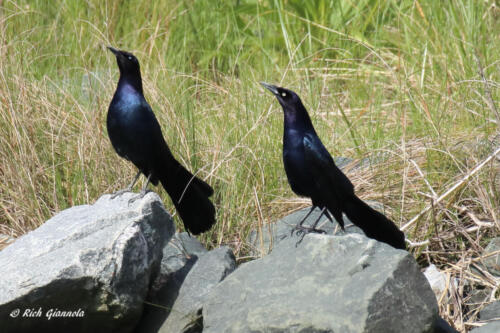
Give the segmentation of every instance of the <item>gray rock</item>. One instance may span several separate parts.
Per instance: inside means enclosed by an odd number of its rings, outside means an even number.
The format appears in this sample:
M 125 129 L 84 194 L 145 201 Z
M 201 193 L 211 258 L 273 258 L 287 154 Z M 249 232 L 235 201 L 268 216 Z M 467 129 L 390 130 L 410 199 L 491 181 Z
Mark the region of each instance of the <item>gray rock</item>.
M 371 167 L 384 162 L 391 156 L 385 152 L 377 152 L 367 157 L 357 160 L 351 158 L 345 157 L 333 157 L 335 163 L 338 168 L 345 172 L 346 171 L 350 170 L 363 169 Z
M 489 304 L 480 311 L 479 316 L 481 320 L 481 321 L 490 320 L 500 320 L 500 301 L 496 301 L 494 302 Z
M 204 333 L 240 332 L 373 332 L 430 332 L 438 316 L 438 309 L 436 299 L 428 283 L 411 254 L 357 234 L 339 236 L 308 234 L 297 247 L 295 240 L 289 238 L 279 243 L 270 254 L 260 259 L 243 264 L 212 291 L 203 306 Z
M 373 153 L 369 156 L 358 160 L 355 160 L 351 158 L 345 157 L 333 157 L 334 161 L 338 168 L 345 172 L 349 170 L 364 169 L 377 166 L 387 161 L 392 155 L 388 153 L 383 151 L 380 151 Z
M 299 235 L 295 233 L 291 235 L 292 228 L 302 220 L 309 211 L 311 207 L 306 207 L 283 218 L 275 223 L 266 225 L 262 230 L 255 230 L 251 231 L 248 238 L 248 242 L 251 247 L 250 253 L 257 257 L 261 257 L 269 253 L 273 246 L 286 239 L 292 237 L 298 240 Z M 328 234 L 342 235 L 354 233 L 364 234 L 362 230 L 356 226 L 343 214 L 343 218 L 345 225 L 345 232 L 341 230 L 339 223 L 332 224 L 324 215 L 318 225 L 318 228 L 323 230 Z M 311 226 L 317 219 L 320 213 L 320 209 L 316 208 L 304 222 L 303 226 Z M 375 209 L 383 212 L 383 205 L 377 202 L 371 201 L 366 202 Z
M 497 276 L 500 276 L 500 236 L 496 238 L 492 239 L 486 247 L 484 251 L 484 256 L 486 256 L 494 252 L 499 252 L 495 255 L 490 256 L 484 259 L 483 262 L 490 273 Z
M 179 291 L 178 295 L 166 320 L 158 332 L 163 333 L 171 333 L 190 332 L 188 333 L 202 332 L 203 327 L 201 319 L 202 305 L 210 291 L 229 274 L 235 270 L 235 258 L 230 248 L 226 247 L 221 247 L 202 255 L 194 265 L 186 277 Z
M 437 299 L 439 300 L 444 292 L 447 292 L 447 281 L 448 279 L 446 274 L 441 271 L 433 264 L 429 265 L 423 273 L 436 296 Z M 459 283 L 457 278 L 452 278 L 451 281 L 453 284 L 454 288 L 458 288 Z M 448 294 L 445 295 L 445 300 L 449 299 L 448 298 Z
M 172 307 L 178 296 L 182 284 L 198 258 L 207 252 L 206 248 L 194 237 L 185 232 L 181 233 L 176 233 L 169 243 L 164 247 L 160 273 L 153 284 L 149 293 L 148 301 L 144 307 L 144 311 L 139 324 L 136 328 L 136 332 L 157 332 L 169 314 Z
M 441 295 L 446 289 L 446 285 L 447 279 L 446 274 L 445 274 L 437 269 L 437 267 L 433 264 L 432 264 L 426 268 L 424 272 L 424 274 L 437 298 L 438 299 L 439 299 Z
M 161 264 L 161 274 L 164 274 L 168 276 L 178 271 L 185 266 L 186 262 L 194 256 L 199 257 L 208 251 L 195 237 L 191 236 L 186 232 L 181 233 L 176 233 L 174 236 L 163 250 L 163 256 Z
M 491 295 L 492 290 L 488 288 L 479 289 L 475 289 L 479 287 L 477 286 L 469 286 L 469 288 L 473 288 L 474 289 L 470 290 L 467 296 L 466 300 L 466 304 L 470 306 L 483 304 L 485 302 L 487 302 Z
M 342 170 L 351 165 L 353 165 L 353 167 L 357 167 L 355 166 L 354 165 L 354 159 L 346 157 L 342 157 L 338 156 L 340 157 L 334 157 L 334 162 L 339 169 L 343 169 Z
M 174 234 L 174 226 L 159 197 L 152 192 L 129 205 L 128 201 L 134 194 L 126 193 L 112 201 L 109 194 L 100 198 L 95 204 L 72 207 L 59 213 L 37 229 L 19 238 L 11 245 L 0 252 L 0 262 L 3 272 L 0 278 L 0 317 L 2 321 L 2 331 L 56 331 L 87 332 L 92 331 L 127 332 L 132 330 L 142 311 L 142 306 L 152 280 L 159 270 L 163 245 Z M 75 311 L 76 318 L 46 318 L 51 311 Z M 31 308 L 35 318 L 28 318 Z M 20 313 L 12 319 L 16 308 Z
M 496 333 L 500 332 L 500 321 L 496 321 L 485 324 L 485 325 L 471 330 L 470 332 L 477 333 Z
M 500 134 L 495 135 L 489 138 L 479 137 L 475 138 L 471 138 L 471 140 L 462 141 L 455 145 L 454 150 L 457 151 L 464 152 L 468 153 L 473 156 L 476 156 L 481 159 L 485 158 L 488 156 L 497 148 L 500 141 Z

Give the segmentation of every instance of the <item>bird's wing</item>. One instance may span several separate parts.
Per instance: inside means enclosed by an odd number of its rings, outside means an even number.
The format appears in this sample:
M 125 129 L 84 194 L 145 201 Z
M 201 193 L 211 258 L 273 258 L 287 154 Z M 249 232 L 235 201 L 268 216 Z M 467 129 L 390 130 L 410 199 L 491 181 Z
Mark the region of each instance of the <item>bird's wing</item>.
M 332 158 L 317 136 L 313 135 L 306 135 L 303 139 L 304 155 L 310 171 L 316 183 L 316 187 L 322 196 L 320 198 L 342 227 L 343 225 L 342 212 L 369 237 L 386 243 L 398 249 L 405 249 L 405 244 L 404 235 L 395 224 L 382 214 L 369 206 L 354 194 L 353 185 L 340 169 L 337 168 Z
M 310 166 L 310 170 L 316 179 L 320 179 L 320 181 L 328 182 L 330 186 L 333 186 L 335 191 L 341 195 L 345 195 L 354 193 L 354 187 L 350 181 L 335 164 L 331 156 L 317 136 L 313 134 L 306 134 L 303 139 L 304 154 L 306 162 Z

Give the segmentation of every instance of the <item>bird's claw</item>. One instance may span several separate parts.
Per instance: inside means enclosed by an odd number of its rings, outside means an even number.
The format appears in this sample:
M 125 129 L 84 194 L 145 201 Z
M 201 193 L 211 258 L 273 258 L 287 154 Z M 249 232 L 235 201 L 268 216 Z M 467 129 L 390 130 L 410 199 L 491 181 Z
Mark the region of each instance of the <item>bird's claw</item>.
M 305 235 L 311 233 L 326 234 L 326 231 L 312 227 L 296 226 L 292 229 L 291 236 L 292 236 L 294 232 L 295 232 L 297 236 L 300 236 L 300 238 L 297 242 L 295 246 L 297 247 L 302 241 L 304 239 Z
M 326 234 L 326 231 L 312 227 L 299 226 L 295 226 L 291 231 L 291 236 L 293 236 L 294 232 L 295 232 L 297 236 L 302 234 L 315 233 Z
M 326 234 L 326 231 L 320 229 L 312 228 L 313 227 L 309 228 L 305 227 L 303 229 L 297 230 L 296 234 L 297 236 L 301 235 L 300 239 L 297 242 L 295 246 L 297 247 L 302 241 L 307 234 L 311 233 Z
M 123 194 L 131 191 L 131 189 L 130 188 L 126 188 L 121 190 L 120 190 L 113 193 L 112 194 L 110 198 L 111 199 L 113 199 L 117 197 L 122 195 Z
M 138 195 L 135 196 L 130 199 L 129 198 L 128 205 L 129 205 L 139 199 L 141 199 L 148 193 L 152 191 L 148 189 L 148 190 L 141 191 Z
M 304 238 L 306 234 L 307 233 L 302 232 L 302 235 L 298 241 L 296 242 L 295 247 L 296 247 L 301 243 Z

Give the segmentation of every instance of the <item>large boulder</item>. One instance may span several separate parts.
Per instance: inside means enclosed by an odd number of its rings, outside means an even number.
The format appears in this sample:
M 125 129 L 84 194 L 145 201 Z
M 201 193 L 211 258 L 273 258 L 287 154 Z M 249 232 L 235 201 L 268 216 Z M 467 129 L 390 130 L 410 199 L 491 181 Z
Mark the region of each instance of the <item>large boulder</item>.
M 396 249 L 358 234 L 339 236 L 308 234 L 299 245 L 293 237 L 280 241 L 266 257 L 244 264 L 214 288 L 203 305 L 203 333 L 240 332 L 397 332 L 431 332 L 438 317 L 438 309 L 435 296 L 414 259 L 408 252 Z
M 181 269 L 185 266 L 186 262 L 195 257 L 199 257 L 209 251 L 198 241 L 198 239 L 185 232 L 175 234 L 167 245 L 163 250 L 163 257 L 161 263 L 161 274 L 164 274 L 168 277 Z
M 141 320 L 136 328 L 137 332 L 145 333 L 150 332 L 157 332 L 169 314 L 172 307 L 178 296 L 181 287 L 188 274 L 200 256 L 208 252 L 204 246 L 194 237 L 185 232 L 180 233 L 176 233 L 166 245 L 163 250 L 163 257 L 161 261 L 161 269 L 150 290 Z
M 182 285 L 179 290 L 167 319 L 161 327 L 159 333 L 201 333 L 203 328 L 201 314 L 203 304 L 209 292 L 229 274 L 233 272 L 236 266 L 235 262 L 235 258 L 231 249 L 225 246 L 213 250 L 200 256 L 185 278 Z
M 159 301 L 160 294 L 176 295 L 189 271 L 200 256 L 209 251 L 194 237 L 185 232 L 181 233 L 176 233 L 166 245 L 163 249 L 163 254 L 160 271 L 150 291 L 151 301 L 154 302 Z M 164 304 L 168 307 L 174 303 Z
M 133 329 L 142 311 L 143 303 L 152 282 L 159 270 L 163 246 L 174 233 L 174 226 L 159 197 L 151 192 L 142 198 L 128 203 L 136 194 L 126 193 L 112 200 L 109 195 L 104 195 L 95 204 L 72 207 L 59 213 L 37 229 L 19 238 L 11 245 L 0 252 L 0 266 L 3 272 L 0 278 L 0 317 L 2 321 L 2 332 L 64 331 L 69 332 L 127 332 Z

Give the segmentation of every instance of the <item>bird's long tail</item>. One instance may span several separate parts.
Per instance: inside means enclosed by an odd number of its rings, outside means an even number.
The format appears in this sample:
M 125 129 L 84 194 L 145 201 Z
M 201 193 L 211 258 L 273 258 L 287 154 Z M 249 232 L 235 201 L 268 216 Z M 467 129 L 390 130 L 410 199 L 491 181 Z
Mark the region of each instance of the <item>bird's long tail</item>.
M 372 208 L 354 194 L 343 202 L 343 210 L 346 215 L 354 224 L 362 229 L 366 235 L 366 236 L 388 244 L 398 249 L 405 249 L 405 240 L 404 233 L 390 220 L 386 216 Z
M 164 173 L 159 177 L 160 181 L 172 200 L 183 222 L 186 229 L 193 234 L 199 234 L 209 230 L 215 222 L 215 209 L 209 198 L 213 193 L 213 189 L 207 183 L 193 175 L 175 160 L 174 165 L 170 165 Z

